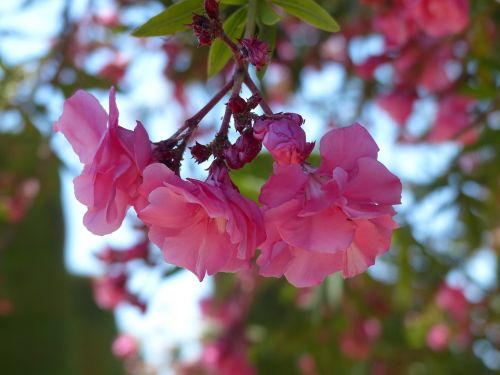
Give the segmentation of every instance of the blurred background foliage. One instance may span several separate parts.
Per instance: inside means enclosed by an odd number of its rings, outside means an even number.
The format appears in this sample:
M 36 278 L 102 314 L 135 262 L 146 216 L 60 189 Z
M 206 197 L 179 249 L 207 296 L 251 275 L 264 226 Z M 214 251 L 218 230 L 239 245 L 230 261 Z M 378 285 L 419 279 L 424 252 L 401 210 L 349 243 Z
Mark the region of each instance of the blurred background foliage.
M 391 251 L 382 257 L 370 272 L 346 281 L 335 275 L 316 288 L 298 290 L 282 280 L 260 278 L 252 274 L 215 276 L 213 295 L 201 308 L 210 326 L 202 337 L 202 359 L 185 363 L 181 346 L 173 351 L 170 371 L 182 374 L 458 374 L 489 374 L 500 370 L 500 296 L 498 292 L 500 237 L 500 101 L 499 97 L 500 49 L 500 3 L 489 0 L 470 1 L 470 24 L 463 33 L 437 41 L 434 50 L 421 49 L 404 82 L 414 100 L 403 121 L 378 100 L 385 94 L 399 92 L 401 85 L 392 72 L 404 50 L 386 52 L 373 20 L 379 10 L 373 5 L 384 1 L 318 1 L 342 27 L 340 33 L 325 33 L 286 15 L 278 2 L 261 0 L 258 34 L 270 42 L 273 63 L 257 78 L 274 109 L 310 113 L 318 135 L 330 127 L 361 121 L 377 130 L 377 122 L 385 122 L 389 163 L 403 180 L 405 192 Z M 162 79 L 170 90 L 162 97 L 185 118 L 232 73 L 230 64 L 207 82 L 208 48 L 200 48 L 190 31 L 182 31 L 174 37 L 134 38 L 129 33 L 173 2 L 152 0 L 58 1 L 53 11 L 57 23 L 46 32 L 27 26 L 44 7 L 45 1 L 24 0 L 0 10 L 2 21 L 12 16 L 27 23 L 0 23 L 0 79 L 0 372 L 8 374 L 120 374 L 124 368 L 111 354 L 110 346 L 116 331 L 112 315 L 95 307 L 88 280 L 70 275 L 65 269 L 63 255 L 64 235 L 59 172 L 63 166 L 53 150 L 52 124 L 62 110 L 62 100 L 80 88 L 102 93 L 114 84 L 124 97 L 141 86 L 141 56 L 161 55 Z M 448 95 L 463 95 L 476 104 L 465 125 L 446 139 L 432 139 L 436 109 Z M 461 68 L 446 90 L 422 90 L 417 77 L 424 63 L 435 64 L 432 53 L 453 46 L 453 62 Z M 242 193 L 255 200 L 272 167 L 270 156 L 263 154 L 251 164 L 231 174 Z M 136 113 L 146 125 L 159 120 L 147 104 L 136 103 Z M 237 11 L 245 1 L 222 1 L 225 17 Z M 311 93 L 312 76 L 328 79 L 335 82 Z M 127 369 L 137 373 L 156 372 L 150 366 L 132 366 Z M 423 162 L 414 171 L 414 151 Z M 464 141 L 461 136 L 474 131 L 472 140 Z M 30 41 L 43 45 L 30 51 Z M 388 114 L 375 109 L 378 103 Z

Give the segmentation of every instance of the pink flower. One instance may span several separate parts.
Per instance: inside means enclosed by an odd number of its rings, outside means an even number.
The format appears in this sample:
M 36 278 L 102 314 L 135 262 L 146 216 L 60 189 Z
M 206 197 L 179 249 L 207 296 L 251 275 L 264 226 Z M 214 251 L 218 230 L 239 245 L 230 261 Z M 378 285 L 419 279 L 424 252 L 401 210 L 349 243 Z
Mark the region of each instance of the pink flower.
M 477 132 L 473 129 L 466 131 L 465 130 L 471 123 L 470 111 L 475 102 L 472 98 L 460 95 L 450 95 L 443 98 L 439 103 L 437 115 L 432 128 L 428 136 L 428 140 L 434 142 L 439 142 L 456 139 L 460 139 L 463 143 L 468 144 L 474 142 L 477 138 Z
M 431 57 L 426 59 L 418 83 L 427 90 L 431 92 L 441 92 L 449 88 L 453 82 L 453 78 L 450 74 L 448 64 L 453 60 L 453 53 L 451 45 L 446 45 L 439 48 Z
M 116 337 L 112 344 L 112 351 L 114 355 L 118 358 L 124 359 L 128 359 L 135 358 L 138 354 L 138 344 L 136 339 L 132 336 L 128 334 L 121 334 L 117 337 Z
M 202 362 L 207 369 L 219 375 L 254 375 L 255 371 L 249 363 L 243 350 L 240 348 L 229 347 L 226 342 L 222 341 L 221 342 L 211 343 L 204 347 L 202 358 Z
M 389 93 L 378 95 L 376 102 L 398 125 L 403 126 L 411 114 L 413 110 L 413 105 L 416 98 L 416 94 L 410 90 L 395 90 Z
M 396 5 L 387 12 L 376 16 L 374 20 L 374 27 L 384 35 L 388 47 L 398 47 L 403 45 L 409 41 L 415 34 L 417 30 L 414 20 L 413 20 L 405 7 Z
M 301 127 L 303 120 L 300 115 L 292 113 L 284 113 L 270 116 L 265 115 L 256 120 L 254 126 L 254 137 L 262 141 L 264 145 L 269 151 L 278 164 L 293 164 L 302 163 L 309 155 L 314 147 L 314 143 L 306 142 L 306 136 L 304 131 Z
M 112 310 L 120 304 L 128 299 L 128 293 L 126 289 L 127 275 L 124 273 L 118 273 L 116 274 L 108 274 L 101 278 L 95 280 L 93 284 L 94 299 L 100 308 L 108 310 Z
M 109 116 L 93 96 L 83 91 L 79 90 L 65 102 L 63 113 L 54 126 L 54 131 L 61 131 L 70 143 L 84 165 L 83 173 L 75 178 L 74 182 L 76 198 L 89 208 L 84 217 L 84 224 L 92 232 L 99 235 L 111 233 L 120 226 L 130 205 L 134 203 L 137 196 L 137 189 L 142 180 L 141 172 L 151 160 L 151 144 L 145 129 L 139 121 L 134 131 L 128 130 L 118 126 L 118 111 L 115 100 L 115 92 L 112 87 L 109 97 L 109 104 L 110 112 Z
M 388 250 L 392 231 L 397 227 L 392 217 L 395 213 L 391 205 L 400 203 L 401 185 L 399 179 L 387 170 L 377 159 L 378 148 L 368 132 L 359 123 L 345 128 L 330 130 L 320 142 L 321 166 L 317 169 L 298 164 L 284 165 L 275 164 L 274 173 L 262 188 L 260 197 L 263 207 L 267 238 L 260 246 L 262 252 L 257 261 L 261 275 L 278 277 L 284 275 L 294 286 L 305 287 L 318 284 L 331 273 L 342 271 L 344 277 L 351 277 L 364 271 L 374 263 L 376 257 Z
M 427 334 L 427 345 L 434 351 L 441 351 L 445 349 L 448 345 L 450 338 L 450 333 L 449 329 L 446 325 L 441 323 L 442 324 L 437 324 L 431 327 Z
M 456 322 L 461 323 L 468 321 L 469 309 L 469 303 L 466 298 L 464 294 L 462 289 L 454 287 L 444 284 L 439 289 L 435 298 L 437 306 L 448 313 Z
M 140 189 L 143 200 L 138 215 L 150 228 L 149 233 L 150 240 L 161 248 L 167 262 L 189 269 L 202 280 L 207 272 L 210 276 L 218 272 L 233 272 L 248 266 L 257 245 L 265 239 L 262 216 L 256 204 L 240 195 L 230 180 L 225 167 L 213 168 L 207 181 L 203 182 L 192 179 L 183 180 L 162 164 L 156 163 L 147 167 L 144 172 L 144 182 Z
M 469 0 L 409 0 L 409 8 L 415 20 L 420 28 L 429 35 L 435 37 L 440 37 L 456 33 L 463 31 L 469 22 Z

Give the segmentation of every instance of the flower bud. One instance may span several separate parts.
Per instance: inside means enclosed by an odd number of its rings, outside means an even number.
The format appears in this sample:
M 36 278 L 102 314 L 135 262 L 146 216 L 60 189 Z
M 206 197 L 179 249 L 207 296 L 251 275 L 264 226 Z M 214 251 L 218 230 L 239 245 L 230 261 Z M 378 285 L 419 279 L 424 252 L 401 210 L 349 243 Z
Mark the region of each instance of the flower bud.
M 233 114 L 239 114 L 244 112 L 247 111 L 247 104 L 245 100 L 238 95 L 239 96 L 231 97 L 227 104 Z
M 261 142 L 254 137 L 251 131 L 245 131 L 237 140 L 234 145 L 233 145 L 224 151 L 224 155 L 226 159 L 227 165 L 232 169 L 238 169 L 242 167 L 247 163 L 251 162 L 257 155 L 260 151 L 262 146 Z
M 302 163 L 309 155 L 314 147 L 314 143 L 306 142 L 306 136 L 304 131 L 300 126 L 303 121 L 301 115 L 290 113 L 269 116 L 263 116 L 256 121 L 254 125 L 254 137 L 262 141 L 264 145 L 269 151 L 277 163 L 283 165 Z
M 269 57 L 268 53 L 269 47 L 268 42 L 260 40 L 254 37 L 239 40 L 241 47 L 241 52 L 244 57 L 253 65 L 259 70 L 269 63 Z
M 219 15 L 219 6 L 217 1 L 215 0 L 205 0 L 204 3 L 204 8 L 207 15 L 212 19 L 218 19 Z
M 191 26 L 199 42 L 200 46 L 205 45 L 211 45 L 211 44 L 215 37 L 215 33 L 214 26 L 210 19 L 204 16 L 194 13 L 193 12 L 192 23 L 188 26 Z
M 205 145 L 199 144 L 201 143 L 196 142 L 195 146 L 190 147 L 191 153 L 193 157 L 196 161 L 197 163 L 201 163 L 205 161 L 210 157 L 212 153 L 211 148 Z

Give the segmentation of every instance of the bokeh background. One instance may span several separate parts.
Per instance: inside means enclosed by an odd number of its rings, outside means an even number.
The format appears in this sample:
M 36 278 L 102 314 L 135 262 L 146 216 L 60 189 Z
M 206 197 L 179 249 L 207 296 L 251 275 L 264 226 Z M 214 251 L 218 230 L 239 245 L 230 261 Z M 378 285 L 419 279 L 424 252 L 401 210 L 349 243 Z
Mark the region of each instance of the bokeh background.
M 160 252 L 145 240 L 145 232 L 132 213 L 119 231 L 103 238 L 91 235 L 81 223 L 85 209 L 73 196 L 72 180 L 82 168 L 63 136 L 53 134 L 52 125 L 61 113 L 64 100 L 80 88 L 92 92 L 107 109 L 107 93 L 112 84 L 116 87 L 121 126 L 132 128 L 137 118 L 144 123 L 153 141 L 165 139 L 207 102 L 232 73 L 230 63 L 219 74 L 207 78 L 208 47 L 199 47 L 191 31 L 153 38 L 134 38 L 130 32 L 173 3 L 166 0 L 11 0 L 0 3 L 0 374 L 304 374 L 489 374 L 500 370 L 500 296 L 498 292 L 500 237 L 500 45 L 500 2 L 491 0 L 476 0 L 469 3 L 467 24 L 461 31 L 430 36 L 399 14 L 404 0 L 318 1 L 341 25 L 341 32 L 329 34 L 287 14 L 276 0 L 259 0 L 259 36 L 270 41 L 273 60 L 265 72 L 251 72 L 275 111 L 293 111 L 303 114 L 308 140 L 317 140 L 326 130 L 358 121 L 367 127 L 380 146 L 380 158 L 404 183 L 403 201 L 396 218 L 401 228 L 395 232 L 392 247 L 367 273 L 346 281 L 334 274 L 318 287 L 298 290 L 283 280 L 261 278 L 255 274 L 219 275 L 199 283 L 196 276 L 163 263 Z M 242 192 L 254 200 L 271 170 L 271 159 L 265 154 L 232 176 Z M 197 140 L 209 142 L 225 108 L 220 104 L 203 122 Z M 201 177 L 207 172 L 187 157 L 182 175 Z M 227 17 L 246 5 L 245 0 L 222 1 L 222 13 Z M 110 265 L 110 256 L 138 251 L 142 256 Z M 124 277 L 115 278 L 118 266 Z

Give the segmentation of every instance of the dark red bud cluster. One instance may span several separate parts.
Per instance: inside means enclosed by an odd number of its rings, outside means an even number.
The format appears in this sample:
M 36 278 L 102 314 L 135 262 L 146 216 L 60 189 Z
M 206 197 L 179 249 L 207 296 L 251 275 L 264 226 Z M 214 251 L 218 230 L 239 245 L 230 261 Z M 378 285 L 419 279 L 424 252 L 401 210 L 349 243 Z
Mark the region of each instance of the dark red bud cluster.
M 224 150 L 224 155 L 228 166 L 233 169 L 238 169 L 242 167 L 247 163 L 251 162 L 257 155 L 260 151 L 262 147 L 262 143 L 258 140 L 254 138 L 252 129 L 246 129 L 240 136 L 236 141 L 235 144 Z
M 241 47 L 240 51 L 244 58 L 246 59 L 259 70 L 269 63 L 269 46 L 267 42 L 260 40 L 255 37 L 245 38 L 239 40 Z
M 246 100 L 238 96 L 231 97 L 227 104 L 233 114 L 235 122 L 235 129 L 240 133 L 250 126 L 252 122 L 251 110 L 255 108 L 259 103 L 261 99 L 258 95 L 254 95 L 247 100 Z
M 206 45 L 210 45 L 214 39 L 216 35 L 216 26 L 214 22 L 207 17 L 199 14 L 193 13 L 192 19 L 192 23 L 189 25 L 193 30 L 199 42 L 200 46 Z
M 206 145 L 203 145 L 197 142 L 194 146 L 190 147 L 190 149 L 192 156 L 196 161 L 197 163 L 201 163 L 207 160 L 212 155 L 212 151 L 210 147 Z

